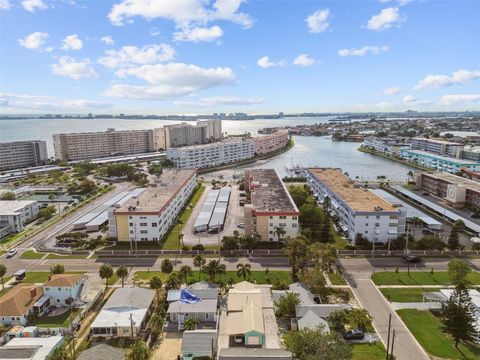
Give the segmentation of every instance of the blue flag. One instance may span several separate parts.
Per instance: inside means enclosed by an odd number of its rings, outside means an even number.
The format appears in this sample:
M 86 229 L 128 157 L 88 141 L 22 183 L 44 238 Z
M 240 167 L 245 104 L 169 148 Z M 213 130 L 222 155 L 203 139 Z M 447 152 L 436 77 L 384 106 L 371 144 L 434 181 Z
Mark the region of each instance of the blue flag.
M 197 296 L 193 294 L 188 290 L 185 289 L 181 291 L 180 297 L 180 301 L 184 303 L 193 304 L 194 304 L 200 301 L 201 299 Z

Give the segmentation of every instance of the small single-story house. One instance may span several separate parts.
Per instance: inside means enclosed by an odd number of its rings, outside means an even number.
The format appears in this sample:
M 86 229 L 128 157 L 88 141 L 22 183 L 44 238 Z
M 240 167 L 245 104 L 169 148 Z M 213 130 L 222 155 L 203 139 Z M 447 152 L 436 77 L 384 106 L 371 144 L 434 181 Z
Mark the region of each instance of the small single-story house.
M 202 282 L 198 282 L 188 286 L 185 288 L 193 294 L 201 299 L 218 299 L 218 287 L 216 284 L 207 282 L 203 280 Z M 167 302 L 170 303 L 180 300 L 180 297 L 182 290 L 173 289 L 168 291 L 167 296 Z
M 116 289 L 93 322 L 90 329 L 90 333 L 92 337 L 103 337 L 107 338 L 116 337 L 131 337 L 132 333 L 131 329 L 133 328 L 133 337 L 137 336 L 148 320 L 151 310 L 151 306 L 155 297 L 155 291 L 138 287 L 125 287 Z
M 195 303 L 186 303 L 179 300 L 172 302 L 169 306 L 167 312 L 170 321 L 176 323 L 182 324 L 187 318 L 191 317 L 195 317 L 201 322 L 216 322 L 217 318 L 218 299 L 217 298 L 213 299 L 202 299 Z
M 250 348 L 234 348 L 226 348 L 220 349 L 218 359 L 221 360 L 292 360 L 292 354 L 288 351 L 281 349 Z
M 45 360 L 53 353 L 55 349 L 63 345 L 64 341 L 63 336 L 52 336 L 50 337 L 32 337 L 14 338 L 5 345 L 0 348 L 0 359 L 25 360 Z
M 323 318 L 319 316 L 314 312 L 310 309 L 305 315 L 297 320 L 297 322 L 298 330 L 309 329 L 313 330 L 319 327 L 320 326 L 322 326 L 325 332 L 330 332 L 330 329 L 327 321 Z
M 26 326 L 29 316 L 41 316 L 48 308 L 37 304 L 38 300 L 43 296 L 42 288 L 31 284 L 22 284 L 16 286 L 0 298 L 0 322 L 6 325 L 19 325 Z
M 43 290 L 44 296 L 49 298 L 50 306 L 61 307 L 68 306 L 74 303 L 80 299 L 82 289 L 86 280 L 86 276 L 82 274 L 57 274 L 51 276 L 49 280 L 42 286 Z
M 99 344 L 89 349 L 82 351 L 79 355 L 77 360 L 125 360 L 125 355 L 122 349 L 117 348 L 106 344 Z
M 195 358 L 202 357 L 214 358 L 216 353 L 217 341 L 217 330 L 208 330 L 188 330 L 183 333 L 181 349 L 183 360 L 191 360 Z

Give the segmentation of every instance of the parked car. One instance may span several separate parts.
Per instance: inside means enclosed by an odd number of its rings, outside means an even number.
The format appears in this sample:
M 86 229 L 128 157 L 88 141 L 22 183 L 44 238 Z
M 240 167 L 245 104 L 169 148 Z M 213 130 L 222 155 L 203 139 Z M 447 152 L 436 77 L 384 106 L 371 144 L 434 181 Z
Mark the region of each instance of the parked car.
M 430 193 L 428 192 L 423 192 L 422 195 L 425 196 L 430 196 Z
M 406 255 L 402 257 L 403 260 L 408 263 L 417 263 L 421 262 L 421 258 L 417 256 L 411 255 Z
M 239 228 L 243 228 L 241 229 L 245 228 L 245 224 L 244 223 L 241 223 L 237 224 L 238 229 Z
M 423 228 L 422 230 L 422 234 L 429 235 L 433 235 L 434 233 L 431 229 L 427 228 Z
M 343 333 L 343 338 L 346 340 L 360 340 L 364 339 L 364 333 L 362 330 L 358 329 L 353 329 Z
M 6 258 L 10 258 L 17 254 L 18 250 L 17 252 L 17 249 L 9 249 L 11 250 L 7 251 L 6 256 Z

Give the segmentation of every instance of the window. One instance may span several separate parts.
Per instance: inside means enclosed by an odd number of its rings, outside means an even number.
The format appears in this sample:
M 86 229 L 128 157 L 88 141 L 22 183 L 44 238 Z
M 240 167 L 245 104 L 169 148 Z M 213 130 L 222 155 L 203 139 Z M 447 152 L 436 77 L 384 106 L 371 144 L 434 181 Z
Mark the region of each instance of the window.
M 269 234 L 273 234 L 273 231 L 269 231 Z
M 144 227 L 149 225 L 147 224 L 149 223 L 140 223 L 140 226 Z
M 132 234 L 135 232 L 132 230 L 131 229 L 129 233 Z
M 381 225 L 379 223 L 375 223 L 375 227 L 379 227 Z
M 157 223 L 155 221 L 153 224 L 152 222 L 152 227 L 157 227 Z
M 365 226 L 368 226 L 370 224 L 366 223 L 365 222 Z
M 134 224 L 133 223 L 129 223 L 129 226 L 134 226 Z
M 61 291 L 61 288 L 58 288 L 58 291 Z
M 368 230 L 365 230 L 365 234 L 369 233 L 368 232 Z
M 279 216 L 280 219 L 286 219 L 286 216 Z
M 293 216 L 292 218 L 293 220 L 297 220 L 297 216 Z
M 48 287 L 46 287 L 45 290 L 48 291 L 51 289 Z
M 205 313 L 205 319 L 209 319 L 209 314 L 207 313 Z
M 292 224 L 292 228 L 297 228 L 298 226 L 298 224 L 294 223 Z
M 148 230 L 140 230 L 140 233 L 143 234 L 147 234 L 148 232 Z

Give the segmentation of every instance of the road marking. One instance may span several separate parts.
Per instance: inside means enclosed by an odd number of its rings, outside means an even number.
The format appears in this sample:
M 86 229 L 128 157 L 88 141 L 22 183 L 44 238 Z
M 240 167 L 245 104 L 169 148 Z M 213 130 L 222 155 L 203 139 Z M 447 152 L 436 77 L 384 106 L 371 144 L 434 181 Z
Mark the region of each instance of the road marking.
M 47 260 L 44 260 L 44 261 L 39 264 L 42 265 L 43 265 L 47 263 L 48 262 L 48 258 Z

